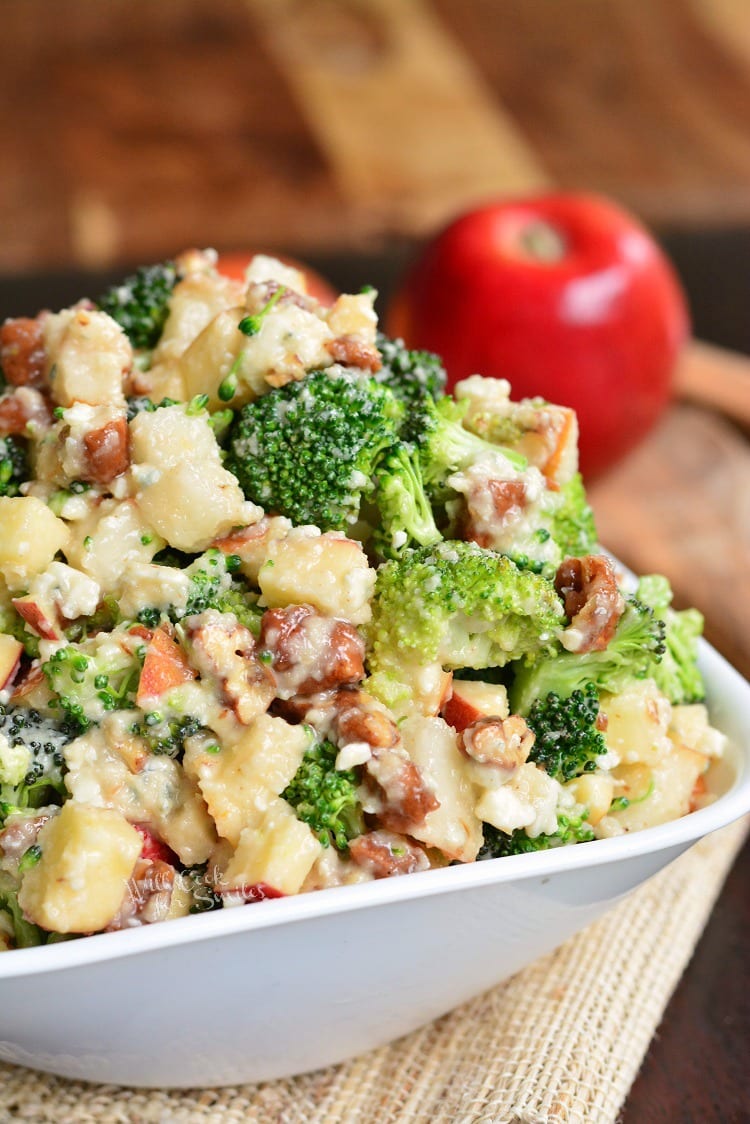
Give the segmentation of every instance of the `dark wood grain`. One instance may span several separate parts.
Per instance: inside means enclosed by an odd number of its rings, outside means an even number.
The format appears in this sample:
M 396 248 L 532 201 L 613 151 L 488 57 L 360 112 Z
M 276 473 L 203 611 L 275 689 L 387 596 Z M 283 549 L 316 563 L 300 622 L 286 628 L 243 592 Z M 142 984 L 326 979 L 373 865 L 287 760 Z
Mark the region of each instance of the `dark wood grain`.
M 408 0 L 121 0 L 2 0 L 0 152 L 0 272 L 78 265 L 91 268 L 166 255 L 188 244 L 313 249 L 384 244 L 396 236 L 414 237 L 488 194 L 521 193 L 553 183 L 608 192 L 656 223 L 685 226 L 750 222 L 750 47 L 745 0 L 537 0 Z
M 110 0 L 104 5 L 88 0 L 50 5 L 44 0 L 23 0 L 3 5 L 3 64 L 0 68 L 0 100 L 13 109 L 0 123 L 3 175 L 0 179 L 0 214 L 3 219 L 0 268 L 33 263 L 99 266 L 113 260 L 159 259 L 188 244 L 232 246 L 254 240 L 266 244 L 282 236 L 302 244 L 310 231 L 323 241 L 332 236 L 339 199 L 325 162 L 283 77 L 255 34 L 247 5 L 237 0 L 172 0 L 166 4 Z
M 750 135 L 747 128 L 747 107 L 750 102 L 750 61 L 732 53 L 706 18 L 701 3 L 662 0 L 634 3 L 630 0 L 565 0 L 554 3 L 529 3 L 525 0 L 474 0 L 469 4 L 432 0 L 458 40 L 465 45 L 500 102 L 510 111 L 558 184 L 579 189 L 595 189 L 617 196 L 653 221 L 700 220 L 720 222 L 740 213 L 747 218 L 747 184 L 750 173 Z M 742 21 L 742 5 L 736 5 L 737 24 Z
M 750 677 L 750 516 L 747 509 L 750 492 L 750 444 L 731 424 L 704 410 L 685 405 L 675 406 L 631 456 L 589 489 L 601 538 L 613 552 L 638 573 L 660 572 L 670 577 L 678 606 L 695 605 L 705 614 L 707 638 L 745 675 Z
M 748 933 L 750 929 L 750 842 L 740 854 L 687 971 L 675 993 L 623 1111 L 620 1124 L 746 1124 L 750 1119 L 750 1077 L 747 1066 L 750 1053 L 750 959 L 748 955 Z

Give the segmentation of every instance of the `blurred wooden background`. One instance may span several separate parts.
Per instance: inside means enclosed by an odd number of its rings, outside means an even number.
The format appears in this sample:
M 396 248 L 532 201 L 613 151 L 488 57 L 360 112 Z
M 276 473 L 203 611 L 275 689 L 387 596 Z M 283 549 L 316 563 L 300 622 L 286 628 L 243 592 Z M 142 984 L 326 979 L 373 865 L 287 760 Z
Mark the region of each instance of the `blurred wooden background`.
M 190 244 L 229 249 L 283 249 L 308 258 L 344 288 L 372 280 L 386 296 L 414 242 L 455 213 L 489 196 L 555 187 L 603 191 L 631 208 L 657 229 L 686 283 L 698 335 L 750 351 L 750 0 L 0 0 L 0 317 L 68 304 L 83 294 L 95 295 L 126 264 L 158 260 Z M 707 616 L 707 634 L 745 675 L 750 675 L 750 362 L 697 346 L 687 354 L 680 395 L 706 403 L 706 390 L 727 392 L 709 408 L 677 402 L 640 447 L 591 489 L 603 540 L 634 568 L 668 573 L 679 604 L 696 603 Z M 626 1106 L 622 1124 L 677 1120 L 675 1105 L 695 1104 L 702 1124 L 728 1124 L 748 1090 L 737 1079 L 747 1052 L 747 1012 L 741 990 L 717 989 L 716 965 L 726 980 L 740 979 L 747 964 L 746 874 L 706 953 L 699 955 Z
M 610 193 L 662 228 L 750 224 L 750 7 L 745 0 L 129 0 L 2 0 L 0 153 L 0 273 L 36 272 L 52 267 L 105 268 L 113 264 L 159 258 L 187 244 L 352 249 L 420 235 L 457 210 L 488 195 L 524 191 L 552 184 Z

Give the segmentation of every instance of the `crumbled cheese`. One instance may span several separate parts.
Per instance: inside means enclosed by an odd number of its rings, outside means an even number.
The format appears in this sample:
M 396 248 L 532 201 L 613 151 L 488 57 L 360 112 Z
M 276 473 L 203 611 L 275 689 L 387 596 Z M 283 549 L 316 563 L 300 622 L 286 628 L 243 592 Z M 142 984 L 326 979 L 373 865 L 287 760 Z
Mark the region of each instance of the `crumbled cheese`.
M 365 763 L 372 757 L 372 748 L 367 742 L 351 742 L 341 748 L 336 756 L 335 767 L 337 770 L 344 771 Z

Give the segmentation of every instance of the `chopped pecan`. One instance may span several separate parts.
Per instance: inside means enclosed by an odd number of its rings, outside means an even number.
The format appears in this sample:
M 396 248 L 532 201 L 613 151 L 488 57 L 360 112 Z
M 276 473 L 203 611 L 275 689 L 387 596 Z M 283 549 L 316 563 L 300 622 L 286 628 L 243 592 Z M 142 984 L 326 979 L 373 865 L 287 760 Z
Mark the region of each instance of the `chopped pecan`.
M 535 740 L 535 734 L 529 729 L 524 718 L 518 715 L 512 715 L 504 719 L 497 717 L 483 717 L 467 728 L 459 735 L 466 754 L 479 763 L 496 765 L 508 770 L 513 770 L 526 762 Z
M 85 481 L 103 484 L 108 483 L 127 470 L 129 466 L 128 431 L 127 421 L 124 416 L 107 422 L 104 426 L 86 433 L 83 439 L 85 453 L 86 467 L 82 477 Z
M 334 710 L 332 726 L 336 744 L 343 745 L 358 741 L 368 744 L 375 749 L 386 749 L 394 747 L 400 740 L 397 726 L 384 709 L 379 706 L 376 701 L 364 692 L 355 690 L 340 690 L 333 696 L 332 703 Z
M 153 860 L 141 857 L 137 860 L 132 874 L 128 882 L 125 894 L 119 910 L 106 929 L 112 931 L 160 921 L 166 917 L 170 907 L 176 872 L 174 867 L 161 860 Z
M 248 629 L 232 620 L 230 616 L 210 610 L 195 618 L 188 618 L 187 625 L 190 641 L 192 662 L 199 672 L 219 681 L 224 695 L 240 722 L 247 725 L 256 717 L 267 710 L 276 693 L 276 681 L 273 671 L 259 660 L 252 635 Z
M 249 314 L 256 315 L 264 310 L 271 298 L 283 287 L 284 291 L 278 299 L 278 306 L 294 305 L 307 311 L 315 310 L 316 304 L 314 299 L 274 280 L 268 280 L 261 282 L 252 282 L 248 285 L 246 293 L 246 306 Z
M 350 842 L 349 849 L 352 860 L 377 878 L 400 875 L 428 869 L 430 864 L 424 849 L 416 843 L 396 833 L 383 830 L 377 830 L 358 837 Z
M 492 499 L 494 511 L 497 517 L 503 519 L 513 507 L 521 509 L 525 506 L 526 496 L 526 483 L 522 480 L 496 480 L 490 479 L 488 483 L 488 490 Z
M 277 680 L 277 696 L 282 699 L 315 694 L 346 684 L 356 683 L 364 679 L 364 642 L 355 627 L 347 622 L 322 616 L 308 605 L 293 605 L 288 607 L 268 610 L 263 615 L 258 647 L 271 655 L 271 665 Z
M 563 599 L 565 612 L 571 624 L 560 636 L 561 643 L 568 651 L 579 652 L 600 651 L 606 649 L 614 634 L 625 605 L 618 588 L 613 566 L 605 555 L 589 555 L 581 558 L 569 558 L 564 560 L 558 569 L 555 580 L 556 590 Z
M 468 541 L 472 541 L 485 548 L 493 548 L 508 525 L 514 523 L 527 505 L 527 486 L 525 481 L 516 479 L 506 480 L 478 475 L 466 495 L 465 510 L 460 529 L 462 536 Z
M 7 381 L 16 386 L 41 386 L 44 381 L 45 364 L 46 360 L 43 339 L 43 321 L 41 315 L 34 319 L 24 318 L 8 319 L 0 328 L 0 365 Z
M 427 786 L 418 767 L 411 761 L 401 746 L 390 748 L 374 748 L 371 758 L 365 764 L 366 773 L 376 783 L 383 796 L 384 806 L 378 814 L 380 822 L 390 830 L 398 832 L 409 832 L 423 823 L 428 814 L 439 807 L 439 800 Z
M 373 372 L 378 371 L 382 365 L 382 360 L 380 354 L 375 346 L 360 340 L 353 336 L 341 336 L 327 343 L 327 349 L 334 361 L 348 366 L 352 366 Z
M 0 397 L 0 436 L 11 435 L 24 435 L 27 431 L 27 427 L 31 422 L 44 428 L 48 427 L 52 421 L 52 412 L 48 400 L 38 391 L 29 387 L 20 387 Z
M 25 812 L 9 815 L 5 823 L 4 829 L 0 833 L 0 853 L 4 860 L 3 865 L 7 870 L 9 866 L 16 867 L 25 853 L 35 842 L 42 827 L 60 810 L 56 807 L 50 806 L 31 812 Z

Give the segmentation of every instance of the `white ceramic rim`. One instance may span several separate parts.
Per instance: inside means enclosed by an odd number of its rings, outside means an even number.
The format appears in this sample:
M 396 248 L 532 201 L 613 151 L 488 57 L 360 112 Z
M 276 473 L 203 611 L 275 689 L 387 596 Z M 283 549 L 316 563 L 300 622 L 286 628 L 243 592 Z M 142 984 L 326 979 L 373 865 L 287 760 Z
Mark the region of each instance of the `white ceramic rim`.
M 567 847 L 483 861 L 370 882 L 255 903 L 251 908 L 237 907 L 133 929 L 94 935 L 69 942 L 12 951 L 12 955 L 0 955 L 0 979 L 51 972 L 202 940 L 433 895 L 512 881 L 543 878 L 552 874 L 614 863 L 675 847 L 685 846 L 737 819 L 750 810 L 750 745 L 737 746 L 736 778 L 730 788 L 713 803 L 678 820 L 630 834 Z M 724 681 L 738 693 L 746 692 L 750 712 L 750 685 L 709 644 L 701 642 L 701 664 L 710 682 Z

